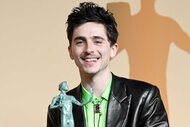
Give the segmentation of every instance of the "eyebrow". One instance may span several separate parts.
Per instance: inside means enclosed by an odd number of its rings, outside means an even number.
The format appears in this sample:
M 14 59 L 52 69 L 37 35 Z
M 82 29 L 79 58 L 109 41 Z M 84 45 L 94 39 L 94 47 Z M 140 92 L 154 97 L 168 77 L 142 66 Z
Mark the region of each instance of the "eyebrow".
M 100 39 L 105 40 L 103 37 L 99 36 L 93 36 L 93 39 Z
M 80 40 L 86 41 L 85 37 L 79 36 L 73 39 L 75 40 L 73 41 Z
M 86 41 L 86 38 L 82 36 L 79 36 L 73 39 L 75 40 L 73 41 L 80 40 Z M 92 39 L 98 39 L 105 40 L 103 37 L 99 36 L 93 36 Z

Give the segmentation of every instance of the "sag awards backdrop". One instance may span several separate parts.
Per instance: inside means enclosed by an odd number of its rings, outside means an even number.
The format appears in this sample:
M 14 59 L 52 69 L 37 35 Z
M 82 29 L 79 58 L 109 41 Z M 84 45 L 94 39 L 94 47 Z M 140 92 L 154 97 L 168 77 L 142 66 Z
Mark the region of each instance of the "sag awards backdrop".
M 80 83 L 78 71 L 73 62 L 69 57 L 67 50 L 68 44 L 65 31 L 66 27 L 65 23 L 68 15 L 73 7 L 78 5 L 83 0 L 0 0 L 0 104 L 0 127 L 42 127 L 46 126 L 46 122 L 47 108 L 51 101 L 53 96 L 59 94 L 58 89 L 58 84 L 64 80 L 68 82 L 70 89 L 74 87 Z M 171 127 L 189 127 L 190 108 L 190 103 L 189 99 L 190 95 L 190 17 L 190 0 L 125 0 L 121 1 L 115 0 L 105 0 L 103 1 L 93 0 L 113 12 L 118 23 L 118 29 L 120 33 L 118 41 L 120 48 L 117 56 L 111 62 L 111 68 L 113 73 L 126 77 L 144 80 L 155 84 L 160 88 L 162 97 L 168 112 Z

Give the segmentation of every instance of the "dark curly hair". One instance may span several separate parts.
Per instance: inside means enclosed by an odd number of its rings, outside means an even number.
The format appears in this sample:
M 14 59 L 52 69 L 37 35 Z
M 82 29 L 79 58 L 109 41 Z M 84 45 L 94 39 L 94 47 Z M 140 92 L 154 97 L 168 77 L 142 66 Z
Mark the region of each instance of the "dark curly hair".
M 83 2 L 82 4 L 81 2 L 79 7 L 75 7 L 72 11 L 70 15 L 69 15 L 66 24 L 67 22 L 67 37 L 69 41 L 70 46 L 71 44 L 72 38 L 74 29 L 82 24 L 86 23 L 87 22 L 93 22 L 100 23 L 104 25 L 106 29 L 108 38 L 111 46 L 116 43 L 118 37 L 117 24 L 114 17 L 113 18 L 113 14 L 107 10 L 106 10 L 98 5 L 92 2 Z

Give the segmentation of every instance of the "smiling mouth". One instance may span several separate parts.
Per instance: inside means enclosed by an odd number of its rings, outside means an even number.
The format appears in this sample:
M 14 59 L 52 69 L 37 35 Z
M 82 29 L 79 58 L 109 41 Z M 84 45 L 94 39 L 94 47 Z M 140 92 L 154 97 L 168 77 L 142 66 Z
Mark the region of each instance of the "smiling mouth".
M 83 58 L 82 60 L 86 62 L 95 62 L 100 58 Z

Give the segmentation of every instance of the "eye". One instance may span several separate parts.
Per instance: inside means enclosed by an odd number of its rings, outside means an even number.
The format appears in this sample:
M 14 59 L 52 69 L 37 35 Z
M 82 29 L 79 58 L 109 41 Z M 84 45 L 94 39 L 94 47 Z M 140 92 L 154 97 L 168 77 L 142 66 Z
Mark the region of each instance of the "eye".
M 102 44 L 103 42 L 103 40 L 99 39 L 98 39 L 93 42 L 96 44 Z
M 76 43 L 75 41 L 76 45 L 81 45 L 85 42 L 83 41 L 76 41 Z

